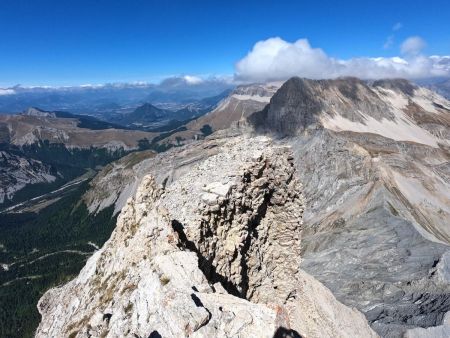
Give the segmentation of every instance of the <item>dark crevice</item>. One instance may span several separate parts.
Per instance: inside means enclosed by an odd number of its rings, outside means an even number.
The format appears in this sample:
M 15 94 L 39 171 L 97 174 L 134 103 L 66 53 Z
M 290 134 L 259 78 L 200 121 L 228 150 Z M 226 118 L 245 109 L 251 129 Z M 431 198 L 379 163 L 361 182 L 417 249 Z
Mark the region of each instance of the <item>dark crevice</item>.
M 163 180 L 162 185 L 163 189 L 165 189 L 169 178 L 169 176 L 168 176 Z
M 108 324 L 110 320 L 112 316 L 112 314 L 110 313 L 105 313 L 103 316 L 103 321 L 106 321 Z
M 188 240 L 183 228 L 182 224 L 176 220 L 172 220 L 171 224 L 174 231 L 178 234 L 179 240 L 178 246 L 180 249 L 187 250 L 194 252 L 197 254 L 199 265 L 200 270 L 202 271 L 210 284 L 214 284 L 218 282 L 222 285 L 227 292 L 237 297 L 243 298 L 243 296 L 234 284 L 228 280 L 228 278 L 216 272 L 216 268 L 212 264 L 212 258 L 208 260 L 206 257 L 204 257 L 193 241 Z
M 450 112 L 450 110 L 442 105 L 435 102 L 433 102 L 433 105 L 436 107 Z
M 273 337 L 274 338 L 302 338 L 302 337 L 297 331 L 290 329 L 285 328 L 283 327 L 279 327 L 276 331 Z
M 249 276 L 248 255 L 253 242 L 259 236 L 258 232 L 258 228 L 261 222 L 265 217 L 275 190 L 269 188 L 268 183 L 264 186 L 260 187 L 264 192 L 263 200 L 257 210 L 244 206 L 233 206 L 229 211 L 230 205 L 225 204 L 220 206 L 223 208 L 218 216 L 224 219 L 226 218 L 227 223 L 232 224 L 236 214 L 245 214 L 250 211 L 255 216 L 249 220 L 245 227 L 247 234 L 242 247 L 238 250 L 234 250 L 231 261 L 240 260 L 241 271 L 239 284 L 230 280 L 229 276 L 223 275 L 217 272 L 215 266 L 211 263 L 215 260 L 215 251 L 206 254 L 202 253 L 199 247 L 192 241 L 187 238 L 183 225 L 178 220 L 172 220 L 171 224 L 174 231 L 178 234 L 179 242 L 177 246 L 182 249 L 191 251 L 196 253 L 198 258 L 198 265 L 211 285 L 219 282 L 228 293 L 237 297 L 247 299 L 249 295 Z M 201 223 L 200 240 L 201 243 L 214 236 L 214 231 L 213 224 Z M 262 176 L 264 171 L 268 167 L 266 162 L 253 177 L 250 172 L 243 173 L 243 183 L 248 184 Z M 217 246 L 221 243 L 213 243 Z M 239 254 L 242 257 L 238 258 Z
M 198 329 L 203 326 L 207 325 L 210 320 L 211 320 L 212 316 L 212 315 L 208 308 L 205 307 L 200 299 L 193 293 L 192 292 L 191 297 L 194 302 L 196 306 L 197 307 L 201 307 L 205 309 L 207 311 L 208 315 L 208 320 L 199 327 Z
M 155 330 L 153 331 L 152 331 L 148 337 L 149 338 L 162 338 L 162 337 L 159 333 L 159 332 Z
M 191 297 L 194 302 L 197 308 L 198 307 L 204 307 L 204 306 L 200 299 L 193 293 L 192 292 Z
M 249 268 L 247 262 L 247 254 L 249 251 L 253 239 L 258 239 L 258 231 L 257 229 L 261 222 L 265 218 L 268 207 L 274 191 L 270 191 L 265 194 L 263 202 L 259 206 L 255 217 L 249 222 L 248 227 L 249 234 L 246 237 L 242 251 L 241 260 L 240 266 L 242 267 L 240 289 L 244 299 L 245 298 L 249 289 L 249 281 L 248 272 Z

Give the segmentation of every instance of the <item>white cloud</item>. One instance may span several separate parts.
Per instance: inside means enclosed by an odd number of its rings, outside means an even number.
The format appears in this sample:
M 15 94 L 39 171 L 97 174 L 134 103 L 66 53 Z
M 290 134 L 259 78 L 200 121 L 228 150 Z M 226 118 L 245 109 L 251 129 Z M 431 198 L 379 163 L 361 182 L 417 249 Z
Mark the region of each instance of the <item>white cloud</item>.
M 319 48 L 312 48 L 307 39 L 301 39 L 291 43 L 277 37 L 257 42 L 249 53 L 235 65 L 235 77 L 237 81 L 248 82 L 260 82 L 276 80 L 284 80 L 293 76 L 298 76 L 317 79 L 324 78 L 333 78 L 341 76 L 354 76 L 366 79 L 401 77 L 406 78 L 420 78 L 442 76 L 450 76 L 450 63 L 447 58 L 438 56 L 429 57 L 410 52 L 418 51 L 423 44 L 411 44 L 407 47 L 408 52 L 405 57 L 378 57 L 374 58 L 364 57 L 357 57 L 345 60 L 332 58 Z
M 394 43 L 394 35 L 389 35 L 391 36 L 388 36 L 383 46 L 384 49 L 389 49 Z
M 403 26 L 404 25 L 400 22 L 397 22 L 392 28 L 393 31 L 397 31 L 401 29 Z
M 173 76 L 165 78 L 157 85 L 158 89 L 165 90 L 175 90 L 186 89 L 195 90 L 219 88 L 227 88 L 231 86 L 231 82 L 230 76 L 226 77 L 222 76 L 205 76 L 183 75 Z
M 385 42 L 383 46 L 384 49 L 388 49 L 392 47 L 394 45 L 395 39 L 395 33 L 403 27 L 403 24 L 400 22 L 396 22 L 392 27 L 392 31 L 393 33 L 387 37 Z
M 186 75 L 182 78 L 189 84 L 198 84 L 204 81 L 203 80 L 203 79 L 199 77 L 195 76 Z
M 10 95 L 15 94 L 15 91 L 12 89 L 4 89 L 0 88 L 0 96 L 5 95 Z
M 412 55 L 418 54 L 424 49 L 426 45 L 425 41 L 421 38 L 417 36 L 413 36 L 406 39 L 401 45 L 401 50 L 402 54 L 414 54 Z

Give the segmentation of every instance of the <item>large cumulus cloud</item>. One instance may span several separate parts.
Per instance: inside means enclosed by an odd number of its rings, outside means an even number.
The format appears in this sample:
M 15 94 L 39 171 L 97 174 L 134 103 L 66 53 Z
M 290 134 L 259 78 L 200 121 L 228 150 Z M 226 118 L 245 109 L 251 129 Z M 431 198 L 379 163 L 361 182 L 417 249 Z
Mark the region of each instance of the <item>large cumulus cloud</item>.
M 345 60 L 330 57 L 321 48 L 313 48 L 307 39 L 300 39 L 294 42 L 288 42 L 278 37 L 257 42 L 249 53 L 235 65 L 235 80 L 246 82 L 260 82 L 276 80 L 284 80 L 292 76 L 298 76 L 316 79 L 327 78 L 333 78 L 341 76 L 354 76 L 366 79 L 387 78 L 399 77 L 413 79 L 435 77 L 450 76 L 450 56 L 425 56 L 419 53 L 425 45 L 424 41 L 417 37 L 408 38 L 402 45 L 402 57 L 398 56 L 389 58 L 383 57 L 357 57 Z

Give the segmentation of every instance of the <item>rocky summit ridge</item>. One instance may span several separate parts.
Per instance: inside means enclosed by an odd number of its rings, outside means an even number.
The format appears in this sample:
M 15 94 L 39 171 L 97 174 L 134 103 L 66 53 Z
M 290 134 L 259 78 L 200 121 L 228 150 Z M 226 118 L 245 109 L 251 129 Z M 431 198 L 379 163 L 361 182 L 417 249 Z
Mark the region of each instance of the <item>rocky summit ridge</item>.
M 119 216 L 116 228 L 110 240 L 90 258 L 78 277 L 64 286 L 49 290 L 38 303 L 42 319 L 36 337 L 151 337 L 159 335 L 163 337 L 271 337 L 278 333 L 311 337 L 353 337 L 362 333 L 366 338 L 376 336 L 361 313 L 338 302 L 327 288 L 299 268 L 303 203 L 302 188 L 297 178 L 290 148 L 273 145 L 271 140 L 264 137 L 251 138 L 234 137 L 223 143 L 217 153 L 205 160 L 190 164 L 187 173 L 169 181 L 168 175 L 161 180 L 150 172 L 142 181 L 134 197 L 129 199 Z

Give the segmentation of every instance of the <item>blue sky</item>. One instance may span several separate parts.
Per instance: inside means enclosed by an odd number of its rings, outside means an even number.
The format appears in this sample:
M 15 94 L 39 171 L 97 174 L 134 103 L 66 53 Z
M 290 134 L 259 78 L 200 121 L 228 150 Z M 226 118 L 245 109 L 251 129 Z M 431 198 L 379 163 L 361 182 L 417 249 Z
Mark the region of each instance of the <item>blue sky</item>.
M 347 59 L 358 57 L 390 57 L 399 55 L 400 43 L 410 36 L 420 36 L 427 45 L 420 52 L 427 55 L 450 55 L 450 1 L 444 1 L 284 1 L 162 1 L 140 1 L 136 0 L 120 1 L 65 1 L 1 0 L 0 13 L 0 86 L 22 85 L 74 85 L 78 84 L 131 81 L 157 81 L 168 76 L 181 74 L 208 75 L 233 75 L 236 71 L 234 64 L 246 56 L 256 42 L 277 36 L 290 43 L 305 37 L 313 48 L 321 48 L 330 58 Z M 392 29 L 399 22 L 398 29 Z

